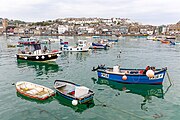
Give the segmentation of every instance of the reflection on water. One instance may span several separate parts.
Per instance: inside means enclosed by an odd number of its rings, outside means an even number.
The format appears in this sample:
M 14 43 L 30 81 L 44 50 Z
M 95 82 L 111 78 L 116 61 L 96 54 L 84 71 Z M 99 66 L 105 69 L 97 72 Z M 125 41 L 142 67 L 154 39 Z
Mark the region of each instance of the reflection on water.
M 49 102 L 53 101 L 53 97 L 51 97 L 45 100 L 39 100 L 33 99 L 23 95 L 18 92 L 16 92 L 17 97 L 22 98 L 20 99 L 26 100 L 32 102 L 36 102 L 36 103 L 40 104 L 51 103 Z
M 36 70 L 37 74 L 37 76 L 40 76 L 44 74 L 46 75 L 50 73 L 55 73 L 59 71 L 59 70 L 62 71 L 62 69 L 60 69 L 60 67 L 54 62 L 39 62 L 29 61 L 21 60 L 17 60 L 18 69 L 19 68 L 26 68 L 24 67 L 33 68 Z
M 72 105 L 72 101 L 61 96 L 56 94 L 55 97 L 55 98 L 61 105 L 65 106 L 70 107 L 76 112 L 81 113 L 87 109 L 94 107 L 95 105 L 93 100 L 89 102 L 84 104 L 80 104 L 76 105 L 77 106 Z
M 107 85 L 114 89 L 116 89 L 120 91 L 125 91 L 126 93 L 130 93 L 140 95 L 144 97 L 144 99 L 142 103 L 141 104 L 141 108 L 142 110 L 146 110 L 146 112 L 148 108 L 144 105 L 146 105 L 146 103 L 151 103 L 152 101 L 152 96 L 159 98 L 162 98 L 163 100 L 164 96 L 163 89 L 163 85 L 152 85 L 136 84 L 125 84 L 121 83 L 108 80 L 100 78 L 98 78 L 98 80 L 93 78 L 94 82 L 101 85 Z M 120 95 L 120 93 L 117 94 Z
M 64 51 L 62 54 L 63 57 L 66 58 L 70 58 L 74 57 L 77 59 L 75 60 L 82 61 L 86 61 L 86 59 L 89 55 L 89 52 L 70 52 Z

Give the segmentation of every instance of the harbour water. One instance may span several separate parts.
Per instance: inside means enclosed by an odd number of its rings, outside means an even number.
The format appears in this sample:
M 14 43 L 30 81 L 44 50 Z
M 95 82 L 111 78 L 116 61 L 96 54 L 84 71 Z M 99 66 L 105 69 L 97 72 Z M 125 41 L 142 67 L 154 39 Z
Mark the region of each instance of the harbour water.
M 178 120 L 180 116 L 179 112 L 180 108 L 180 93 L 179 95 L 180 87 L 180 46 L 163 44 L 158 41 L 154 41 L 146 40 L 146 38 L 141 38 L 129 37 L 121 38 L 118 43 L 111 46 L 109 50 L 92 50 L 88 52 L 67 52 L 61 54 L 55 63 L 45 63 L 33 62 L 17 61 L 15 55 L 18 48 L 7 48 L 9 40 L 2 36 L 0 38 L 0 94 L 0 120 L 111 120 L 139 120 L 144 119 L 151 120 L 155 119 L 162 120 Z M 22 96 L 16 93 L 15 86 L 12 84 L 18 81 L 27 81 L 39 84 L 53 89 L 53 84 L 56 79 L 60 79 L 67 80 L 86 86 L 95 92 L 94 99 L 92 103 L 85 105 L 81 105 L 75 106 L 71 105 L 71 101 L 67 101 L 66 99 L 56 96 L 44 102 L 35 101 Z M 91 71 L 94 66 L 101 65 L 99 64 L 104 64 L 108 66 L 120 65 L 121 67 L 128 68 L 144 68 L 148 65 L 158 68 L 167 67 L 170 79 L 173 83 L 172 87 L 166 74 L 164 84 L 155 86 L 151 85 L 132 85 L 122 84 L 114 82 L 110 82 L 104 79 L 97 79 L 97 73 Z M 89 41 L 96 41 L 92 38 L 82 37 L 62 37 L 62 39 L 69 41 L 72 45 L 79 39 L 86 39 Z M 59 49 L 59 43 L 52 43 L 51 49 Z M 18 38 L 11 37 L 11 39 L 16 39 Z

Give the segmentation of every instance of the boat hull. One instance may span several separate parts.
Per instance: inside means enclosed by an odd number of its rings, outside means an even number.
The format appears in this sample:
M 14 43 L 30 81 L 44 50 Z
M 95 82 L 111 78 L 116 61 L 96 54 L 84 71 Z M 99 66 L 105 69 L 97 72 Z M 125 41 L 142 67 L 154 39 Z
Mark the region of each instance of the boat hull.
M 22 81 L 18 82 L 16 84 L 16 91 L 22 95 L 23 95 L 32 99 L 41 100 L 45 100 L 49 98 L 50 97 L 55 95 L 54 91 L 44 86 L 28 82 Z M 40 95 L 35 94 L 31 94 L 30 91 L 33 91 L 35 88 L 28 87 L 28 85 L 33 85 L 37 87 L 37 88 L 41 87 L 43 90 L 43 92 L 45 88 L 48 92 L 46 94 Z M 25 88 L 21 88 L 21 85 L 25 86 L 23 87 Z M 36 89 L 35 91 L 37 91 Z
M 56 61 L 56 60 L 58 57 L 60 53 L 51 53 L 49 54 L 40 54 L 36 55 L 32 54 L 33 55 L 29 54 L 16 54 L 17 58 L 18 59 L 23 60 L 38 61 Z
M 93 44 L 88 48 L 91 49 L 107 49 L 109 46 L 106 44 L 95 43 L 91 43 Z
M 79 104 L 83 104 L 88 102 L 92 100 L 93 100 L 93 96 L 88 96 L 90 97 L 83 98 L 82 100 L 78 100 L 78 101 Z M 72 100 L 77 100 L 77 99 L 74 98 L 61 93 L 62 92 L 56 91 L 57 94 L 69 100 L 74 101 Z
M 163 70 L 158 72 L 154 74 L 154 77 L 152 78 L 147 77 L 145 74 L 123 74 L 109 73 L 105 70 L 97 70 L 98 76 L 100 78 L 102 78 L 110 80 L 119 82 L 123 83 L 132 84 L 162 84 L 163 82 L 163 80 L 165 75 L 166 69 Z M 127 79 L 125 80 L 123 80 L 123 76 L 126 75 Z
M 63 47 L 62 50 L 63 51 L 76 52 L 88 52 L 89 50 L 89 48 L 77 47 L 78 48 L 72 47 Z

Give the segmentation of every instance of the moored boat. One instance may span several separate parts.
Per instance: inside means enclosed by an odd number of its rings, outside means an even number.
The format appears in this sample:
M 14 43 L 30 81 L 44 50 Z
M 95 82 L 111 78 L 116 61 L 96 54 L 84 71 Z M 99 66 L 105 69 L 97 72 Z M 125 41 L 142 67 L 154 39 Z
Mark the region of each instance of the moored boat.
M 174 42 L 169 39 L 164 39 L 166 40 L 161 40 L 161 43 L 166 44 L 175 45 L 175 42 Z
M 46 48 L 42 50 L 41 49 L 41 45 L 39 44 L 33 44 L 34 48 L 34 51 L 32 52 L 28 50 L 27 51 L 28 47 L 25 51 L 23 51 L 19 50 L 18 53 L 17 55 L 16 53 L 17 59 L 25 60 L 38 61 L 55 61 L 62 52 L 62 51 L 55 50 L 51 51 L 51 52 L 46 49 Z
M 147 36 L 147 40 L 152 40 L 156 41 L 157 40 L 156 36 Z
M 166 39 L 176 39 L 176 36 L 166 36 Z
M 59 38 L 49 38 L 48 41 L 51 42 L 60 42 L 62 40 Z
M 101 40 L 96 43 L 94 41 L 89 48 L 92 49 L 108 49 L 108 47 L 110 47 L 106 40 Z
M 79 52 L 88 52 L 89 50 L 89 48 L 90 44 L 86 42 L 88 41 L 85 40 L 78 40 L 77 46 L 70 46 L 69 47 L 68 42 L 61 42 L 61 46 L 62 44 L 61 49 L 63 51 Z
M 168 44 L 170 44 L 170 41 L 168 40 L 161 40 L 161 43 Z
M 37 39 L 32 37 L 20 37 L 18 43 L 19 45 L 23 44 L 24 45 L 29 45 L 36 44 L 37 43 Z
M 39 100 L 43 100 L 47 99 L 52 96 L 55 95 L 54 91 L 49 88 L 46 87 L 41 85 L 36 84 L 29 82 L 24 81 L 20 81 L 18 82 L 17 82 L 15 86 L 16 86 L 16 88 L 17 92 L 21 94 L 30 98 L 36 99 Z
M 180 45 L 180 41 L 176 41 L 175 44 L 176 45 Z
M 114 81 L 130 84 L 162 84 L 164 79 L 164 78 L 167 68 L 157 69 L 154 67 L 146 67 L 146 69 L 135 69 L 119 68 L 119 66 L 114 66 L 113 68 L 102 66 L 98 66 L 97 68 L 93 68 L 93 71 L 96 71 L 97 69 L 97 73 L 99 78 L 103 78 Z
M 100 38 L 100 36 L 92 36 L 92 38 Z
M 77 105 L 78 103 L 81 104 L 86 103 L 92 100 L 93 100 L 94 92 L 88 88 L 84 86 L 79 85 L 68 81 L 60 80 L 55 80 L 54 84 L 54 88 L 56 89 L 57 94 L 67 99 L 71 100 L 73 105 Z

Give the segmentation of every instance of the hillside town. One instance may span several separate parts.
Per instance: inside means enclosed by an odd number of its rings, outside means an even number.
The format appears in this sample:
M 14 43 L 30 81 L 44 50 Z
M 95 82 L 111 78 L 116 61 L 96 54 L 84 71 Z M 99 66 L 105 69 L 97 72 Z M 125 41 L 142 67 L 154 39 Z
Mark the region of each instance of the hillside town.
M 49 20 L 40 22 L 26 22 L 18 20 L 10 20 L 6 18 L 0 18 L 0 35 L 6 34 L 7 35 L 14 35 L 19 36 L 23 35 L 32 36 L 46 36 L 44 35 L 53 36 L 70 36 L 74 35 L 81 36 L 87 36 L 98 35 L 109 36 L 113 35 L 118 36 L 132 36 L 153 35 L 179 35 L 180 33 L 180 21 L 176 23 L 173 24 L 156 26 L 150 25 L 144 25 L 140 23 L 136 22 L 133 21 L 127 18 L 112 18 L 108 19 L 102 18 L 66 18 L 53 20 Z

